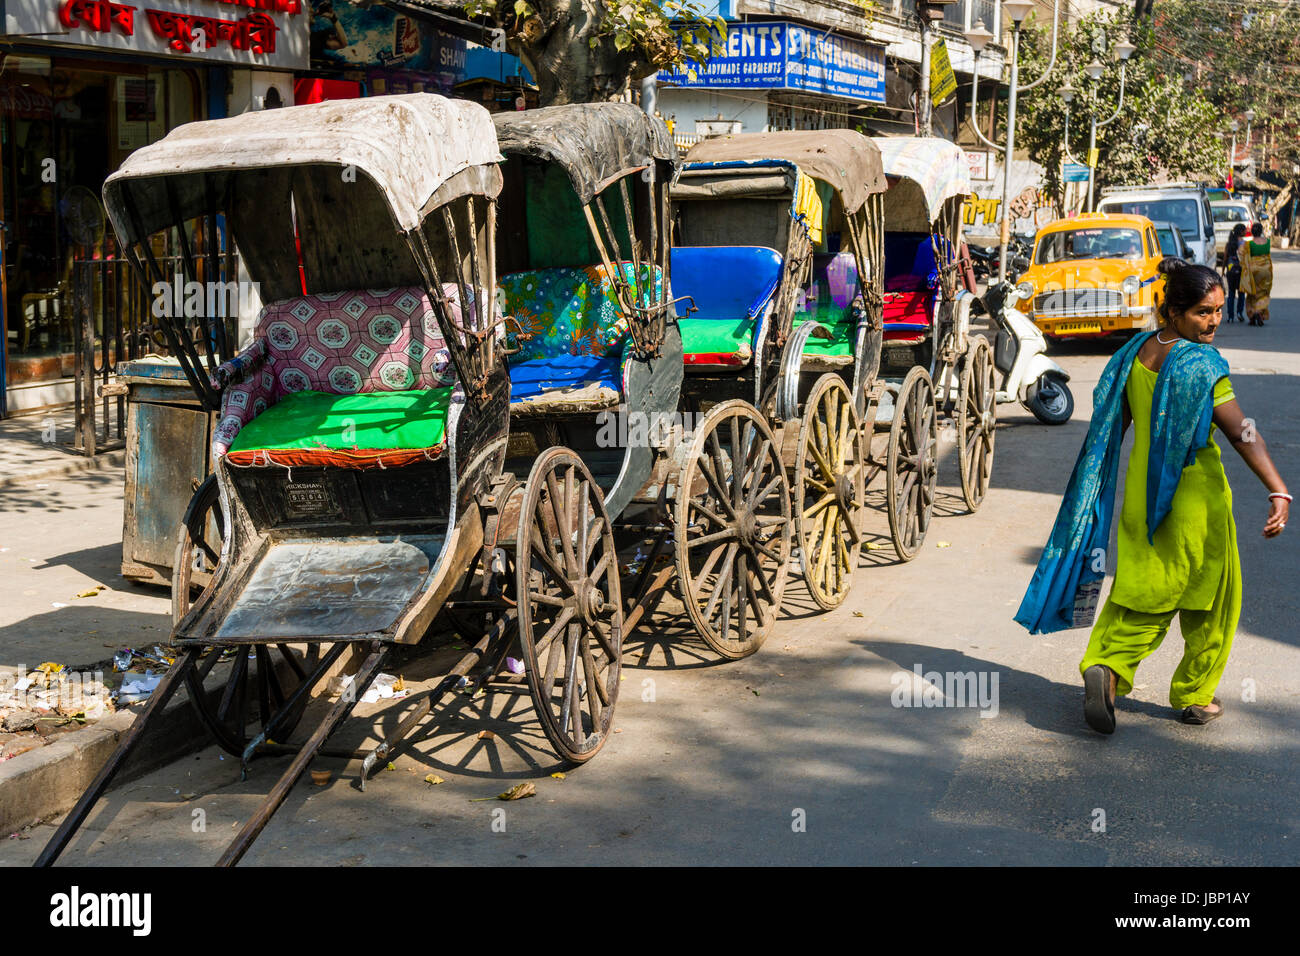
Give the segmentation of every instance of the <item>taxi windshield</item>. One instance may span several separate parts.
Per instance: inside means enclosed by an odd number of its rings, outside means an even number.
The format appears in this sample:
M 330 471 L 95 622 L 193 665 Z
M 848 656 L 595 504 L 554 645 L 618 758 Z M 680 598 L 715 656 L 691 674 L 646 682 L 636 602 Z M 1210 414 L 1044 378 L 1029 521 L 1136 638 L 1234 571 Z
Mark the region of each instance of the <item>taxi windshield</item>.
M 1048 264 L 1067 260 L 1115 258 L 1137 258 L 1142 256 L 1142 245 L 1139 231 L 1131 228 L 1105 228 L 1096 227 L 1059 231 L 1048 234 L 1040 240 L 1035 261 L 1038 264 Z

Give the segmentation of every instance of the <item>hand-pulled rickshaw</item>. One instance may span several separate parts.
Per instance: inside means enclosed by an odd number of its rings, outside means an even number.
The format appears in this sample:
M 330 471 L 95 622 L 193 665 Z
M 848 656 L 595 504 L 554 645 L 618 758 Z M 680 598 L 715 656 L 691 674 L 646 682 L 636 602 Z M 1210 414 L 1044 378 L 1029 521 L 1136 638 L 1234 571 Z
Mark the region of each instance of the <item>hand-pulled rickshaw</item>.
M 996 391 L 991 349 L 985 338 L 970 334 L 970 309 L 976 297 L 959 287 L 962 205 L 971 188 L 962 151 L 950 142 L 935 138 L 876 138 L 890 186 L 884 198 L 884 340 L 881 365 L 887 394 L 913 425 L 890 444 L 888 469 L 891 532 L 901 557 L 908 560 L 919 551 L 932 516 L 937 480 L 938 413 L 947 414 L 955 431 L 963 499 L 972 513 L 980 506 L 988 490 L 993 461 L 996 417 Z M 876 418 L 879 427 L 890 421 L 891 436 L 899 431 L 899 416 L 884 399 Z M 906 468 L 894 466 L 906 458 Z M 895 492 L 901 477 L 905 487 Z
M 707 140 L 692 148 L 674 191 L 675 243 L 672 253 L 673 295 L 690 300 L 697 311 L 681 319 L 687 374 L 683 391 L 692 407 L 718 401 L 699 430 L 707 436 L 710 423 L 722 415 L 743 420 L 761 439 L 778 472 L 793 483 L 793 522 L 802 573 L 814 602 L 825 610 L 840 605 L 848 593 L 860 546 L 870 459 L 869 411 L 879 396 L 876 379 L 882 340 L 882 197 L 887 186 L 878 148 L 871 140 L 849 129 L 738 135 Z M 742 525 L 693 482 L 682 482 L 691 493 L 679 499 L 679 551 L 699 550 L 699 557 L 680 570 L 685 584 L 707 577 L 718 560 L 721 518 Z M 765 542 L 746 571 L 757 581 L 765 557 L 780 575 L 766 586 L 775 594 L 772 617 L 780 603 L 790 530 Z M 755 650 L 767 627 L 735 643 L 736 653 Z M 739 485 L 751 488 L 757 482 L 742 474 Z M 700 602 L 687 601 L 694 614 Z
M 588 474 L 570 452 L 543 455 L 519 493 L 518 525 L 505 529 L 501 501 L 518 483 L 505 471 L 511 398 L 505 326 L 494 310 L 496 201 L 503 182 L 491 114 L 475 104 L 419 94 L 325 103 L 191 124 L 134 153 L 105 184 L 105 206 L 136 270 L 151 289 L 176 279 L 236 279 L 216 258 L 218 232 L 226 229 L 226 249 L 237 246 L 264 304 L 250 347 L 222 363 L 231 335 L 211 313 L 179 318 L 162 327 L 196 394 L 221 417 L 213 441 L 214 477 L 190 504 L 180 544 L 173 643 L 182 651 L 115 752 L 37 861 L 52 864 L 135 746 L 182 683 L 219 744 L 246 763 L 258 753 L 293 753 L 294 759 L 220 860 L 236 864 L 294 785 L 375 678 L 388 648 L 421 641 L 437 613 L 487 547 L 489 564 L 521 566 L 495 600 L 519 607 L 520 626 L 503 614 L 378 748 L 365 756 L 363 775 L 471 672 L 487 689 L 527 683 L 545 731 L 562 757 L 581 762 L 603 743 L 618 686 L 621 608 L 608 519 Z M 285 746 L 314 689 L 351 647 L 363 658 L 351 682 L 303 745 Z M 153 237 L 176 228 L 186 263 L 183 276 L 164 275 L 154 255 Z M 228 651 L 235 651 L 223 688 L 208 694 L 203 681 Z M 526 676 L 498 672 L 517 639 L 528 667 Z M 189 569 L 198 561 L 212 579 L 195 598 Z M 532 562 L 501 552 L 504 542 L 529 541 Z M 210 262 L 195 261 L 192 235 L 206 235 Z M 541 641 L 536 621 L 546 612 L 550 626 Z

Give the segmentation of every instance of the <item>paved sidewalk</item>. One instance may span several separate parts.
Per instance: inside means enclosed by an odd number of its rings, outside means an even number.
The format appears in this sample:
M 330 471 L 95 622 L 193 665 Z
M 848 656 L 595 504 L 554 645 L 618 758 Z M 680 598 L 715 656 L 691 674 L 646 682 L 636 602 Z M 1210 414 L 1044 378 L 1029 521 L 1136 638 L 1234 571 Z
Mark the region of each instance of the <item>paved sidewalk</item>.
M 121 449 L 102 452 L 94 458 L 85 457 L 75 446 L 75 414 L 72 406 L 45 412 L 24 415 L 0 420 L 0 487 L 17 483 L 42 480 L 77 471 L 91 471 L 122 466 L 125 452 Z

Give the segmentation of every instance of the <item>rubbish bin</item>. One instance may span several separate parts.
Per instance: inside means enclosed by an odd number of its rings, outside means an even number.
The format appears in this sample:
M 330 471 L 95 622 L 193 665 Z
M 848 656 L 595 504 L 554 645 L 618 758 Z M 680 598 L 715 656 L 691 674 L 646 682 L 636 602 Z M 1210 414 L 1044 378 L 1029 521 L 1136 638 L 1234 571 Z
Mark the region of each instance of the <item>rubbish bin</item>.
M 128 580 L 170 586 L 175 551 L 182 518 L 194 492 L 210 470 L 210 445 L 217 414 L 202 408 L 176 360 L 152 357 L 119 364 L 117 371 L 118 388 L 125 386 L 128 404 L 127 417 L 122 573 Z

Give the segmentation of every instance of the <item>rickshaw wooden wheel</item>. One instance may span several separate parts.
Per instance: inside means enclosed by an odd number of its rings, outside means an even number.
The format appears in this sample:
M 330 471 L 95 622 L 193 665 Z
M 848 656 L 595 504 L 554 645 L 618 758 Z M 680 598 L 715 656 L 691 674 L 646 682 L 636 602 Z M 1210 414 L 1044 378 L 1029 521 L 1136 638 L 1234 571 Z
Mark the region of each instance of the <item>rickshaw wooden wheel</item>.
M 854 408 L 850 391 L 839 376 L 830 373 L 817 380 L 808 398 L 799 434 L 794 483 L 795 526 L 800 550 L 803 578 L 816 605 L 828 611 L 842 604 L 850 589 L 860 545 L 853 544 L 850 529 L 861 529 L 865 497 L 866 455 L 863 450 L 860 418 Z
M 264 728 L 308 675 L 307 665 L 301 653 L 285 643 L 267 644 L 216 645 L 206 649 L 202 659 L 186 677 L 187 694 L 199 717 L 222 749 L 235 756 L 241 756 L 250 738 L 248 730 L 250 720 L 256 718 L 259 730 Z M 204 681 L 225 652 L 233 652 L 230 669 L 219 695 L 210 694 L 204 690 Z M 307 703 L 306 698 L 279 723 L 273 742 L 285 743 L 301 719 Z
M 991 349 L 986 338 L 977 338 L 962 371 L 958 415 L 958 456 L 963 497 L 970 513 L 977 511 L 989 490 L 994 456 L 996 435 L 996 384 Z
M 595 755 L 609 736 L 619 686 L 623 614 L 618 561 L 611 524 L 603 502 L 603 493 L 580 458 L 564 447 L 552 447 L 543 452 L 530 470 L 523 498 L 517 542 L 516 576 L 519 634 L 527 682 L 545 734 L 562 759 L 581 764 Z
M 900 560 L 910 561 L 922 547 L 933 512 L 937 482 L 937 413 L 934 388 L 927 372 L 918 365 L 907 374 L 897 396 L 888 445 L 886 475 L 886 495 L 891 536 Z
M 756 652 L 773 628 L 781 606 L 790 559 L 793 528 L 789 483 L 770 428 L 754 407 L 741 400 L 729 400 L 714 407 L 699 425 L 680 477 L 679 493 L 674 511 L 676 563 L 682 599 L 696 631 L 722 658 L 739 659 Z
M 224 517 L 220 508 L 219 489 L 215 474 L 209 474 L 198 487 L 190 501 L 183 517 L 173 561 L 172 584 L 172 615 L 174 624 L 180 621 L 215 575 L 224 542 Z M 207 578 L 207 583 L 200 586 L 199 578 Z

